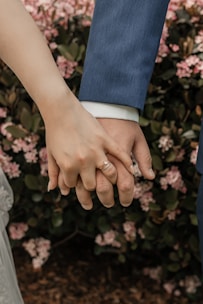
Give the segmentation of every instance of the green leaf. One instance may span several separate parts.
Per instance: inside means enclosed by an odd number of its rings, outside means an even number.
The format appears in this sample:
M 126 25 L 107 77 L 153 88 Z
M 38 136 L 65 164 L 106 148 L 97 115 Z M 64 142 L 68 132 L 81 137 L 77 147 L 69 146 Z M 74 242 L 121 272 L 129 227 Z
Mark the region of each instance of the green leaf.
M 176 158 L 176 153 L 172 150 L 170 150 L 167 154 L 166 159 L 165 157 L 166 162 L 174 162 Z
M 63 216 L 61 212 L 55 212 L 52 216 L 52 223 L 54 227 L 60 227 L 63 223 Z
M 166 195 L 165 194 L 166 209 L 169 210 L 175 210 L 177 207 L 179 203 L 178 198 L 177 200 L 178 196 L 178 191 L 174 189 L 168 189 Z
M 150 203 L 149 205 L 149 209 L 153 211 L 157 211 L 161 210 L 160 206 L 158 204 L 154 203 Z
M 175 262 L 179 261 L 179 257 L 177 253 L 178 252 L 171 252 L 169 255 L 171 261 Z
M 23 126 L 24 127 L 28 130 L 30 130 L 32 125 L 32 116 L 30 112 L 29 112 L 27 108 L 23 108 L 21 113 L 20 118 L 21 123 Z
M 159 170 L 159 171 L 163 170 L 163 163 L 161 158 L 157 155 L 152 155 L 152 163 L 153 167 L 155 170 Z
M 27 174 L 24 179 L 24 181 L 27 187 L 32 190 L 40 190 L 41 186 L 39 181 L 38 176 L 30 175 L 32 174 Z
M 135 241 L 131 246 L 132 251 L 133 250 L 136 250 L 138 246 L 138 245 Z
M 64 56 L 67 60 L 74 61 L 75 61 L 75 57 L 69 52 L 69 48 L 65 45 L 58 45 L 57 47 L 62 56 Z
M 38 202 L 42 201 L 43 197 L 42 193 L 38 192 L 36 192 L 32 194 L 32 200 L 37 203 Z
M 105 247 L 103 247 L 96 245 L 94 249 L 94 251 L 95 255 L 99 255 L 104 252 L 105 252 Z
M 28 219 L 27 224 L 31 227 L 36 227 L 38 223 L 38 219 L 36 217 L 32 217 Z
M 118 258 L 119 262 L 124 263 L 126 262 L 126 258 L 124 254 L 119 254 Z
M 167 269 L 171 272 L 177 272 L 181 267 L 182 266 L 178 263 L 171 263 L 173 264 L 169 264 L 167 267 Z
M 140 115 L 139 122 L 140 126 L 145 127 L 149 125 L 150 121 L 147 119 L 141 116 Z
M 74 59 L 78 62 L 82 59 L 85 53 L 85 45 L 81 45 L 78 49 L 78 53 L 76 59 Z
M 197 226 L 198 226 L 198 222 L 196 214 L 190 214 L 190 220 L 192 225 Z
M 110 225 L 108 224 L 107 219 L 105 216 L 100 216 L 98 220 L 97 226 L 100 231 L 102 232 L 100 233 L 104 233 L 110 229 Z
M 13 125 L 9 126 L 5 129 L 15 138 L 25 138 L 23 137 L 27 136 L 27 132 L 26 131 L 22 129 L 17 126 Z
M 162 123 L 156 121 L 152 121 L 151 124 L 151 129 L 154 134 L 161 134 Z
M 194 234 L 190 236 L 188 242 L 188 243 L 190 247 L 193 251 L 194 252 L 200 251 L 199 250 L 199 242 L 196 236 L 196 234 L 195 236 Z
M 176 73 L 176 70 L 174 69 L 171 69 L 167 70 L 162 74 L 159 76 L 164 80 L 168 80 L 174 77 Z
M 0 104 L 4 106 L 7 106 L 7 103 L 5 99 L 4 95 L 0 94 Z

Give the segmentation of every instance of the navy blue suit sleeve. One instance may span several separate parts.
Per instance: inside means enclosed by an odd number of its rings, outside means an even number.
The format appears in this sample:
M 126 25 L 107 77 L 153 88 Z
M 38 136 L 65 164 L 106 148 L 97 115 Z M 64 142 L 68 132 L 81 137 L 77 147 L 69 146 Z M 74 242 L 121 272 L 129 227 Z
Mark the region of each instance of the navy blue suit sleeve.
M 203 174 L 203 117 L 202 119 L 201 128 L 199 140 L 199 148 L 197 161 L 196 168 L 197 166 L 197 170 L 202 176 Z
M 124 105 L 143 109 L 149 83 L 153 69 L 156 56 L 162 31 L 169 0 L 97 0 L 90 32 L 83 74 L 79 96 L 79 100 L 96 101 Z

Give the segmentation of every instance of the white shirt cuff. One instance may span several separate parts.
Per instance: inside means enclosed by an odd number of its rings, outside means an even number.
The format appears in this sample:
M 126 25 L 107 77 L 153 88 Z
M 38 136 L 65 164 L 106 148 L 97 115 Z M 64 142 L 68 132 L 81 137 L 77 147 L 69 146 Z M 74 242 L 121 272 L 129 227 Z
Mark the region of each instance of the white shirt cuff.
M 109 104 L 100 102 L 96 102 L 82 101 L 81 103 L 85 109 L 95 117 L 98 118 L 110 118 L 128 120 L 139 122 L 139 113 L 137 109 L 132 107 L 119 105 L 115 104 Z

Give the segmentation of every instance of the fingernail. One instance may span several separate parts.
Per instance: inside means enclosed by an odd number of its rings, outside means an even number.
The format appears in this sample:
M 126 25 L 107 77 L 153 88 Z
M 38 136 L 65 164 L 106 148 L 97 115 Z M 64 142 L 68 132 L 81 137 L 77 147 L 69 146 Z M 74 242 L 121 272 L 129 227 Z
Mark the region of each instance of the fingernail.
M 111 202 L 113 203 L 106 203 L 103 205 L 107 208 L 112 208 L 115 204 L 115 202 Z
M 130 202 L 126 203 L 122 203 L 120 204 L 124 207 L 129 207 L 132 203 L 133 202 L 128 203 Z
M 155 174 L 152 168 L 150 168 L 149 171 L 150 176 L 153 178 L 155 177 Z
M 133 163 L 130 167 L 130 172 L 133 174 L 131 175 L 135 175 L 135 169 L 133 165 Z
M 81 205 L 84 210 L 88 210 L 87 211 L 92 209 L 93 208 L 93 204 L 91 203 L 89 204 L 81 204 Z
M 69 190 L 67 189 L 60 189 L 60 191 L 63 196 L 67 196 L 69 194 Z
M 47 190 L 48 192 L 54 189 L 52 185 L 52 182 L 50 180 L 48 183 Z

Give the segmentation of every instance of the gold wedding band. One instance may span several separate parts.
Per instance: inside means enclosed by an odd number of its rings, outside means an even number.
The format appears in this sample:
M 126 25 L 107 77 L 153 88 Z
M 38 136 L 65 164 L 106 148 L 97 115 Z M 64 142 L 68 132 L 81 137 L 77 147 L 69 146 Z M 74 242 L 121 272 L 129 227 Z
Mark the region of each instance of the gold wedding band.
M 103 165 L 101 166 L 100 170 L 104 171 L 108 169 L 108 168 L 112 166 L 112 163 L 108 161 L 103 161 Z

